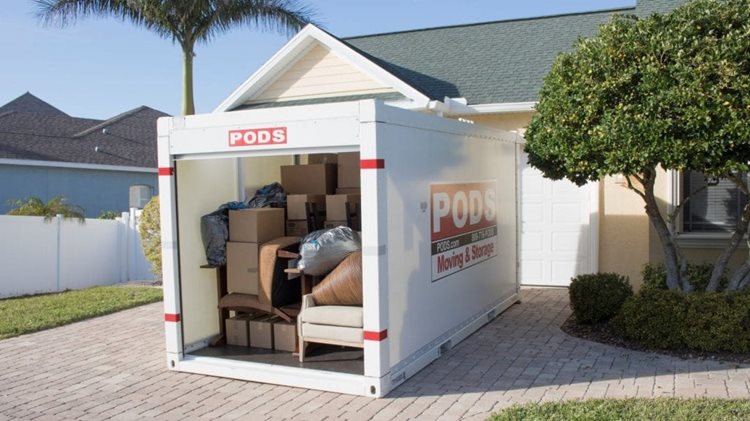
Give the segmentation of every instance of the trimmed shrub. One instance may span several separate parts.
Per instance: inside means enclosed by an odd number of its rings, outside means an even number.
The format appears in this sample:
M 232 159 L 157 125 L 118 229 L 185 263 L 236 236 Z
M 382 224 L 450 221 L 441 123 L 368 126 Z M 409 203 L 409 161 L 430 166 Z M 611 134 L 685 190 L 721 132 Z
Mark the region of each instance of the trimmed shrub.
M 667 290 L 666 277 L 666 269 L 663 263 L 647 263 L 642 270 L 643 282 L 642 288 Z M 713 269 L 713 264 L 707 263 L 702 264 L 688 264 L 687 273 L 694 291 L 705 291 L 711 276 Z M 729 282 L 725 274 L 720 281 L 719 290 L 725 290 Z
M 612 325 L 616 332 L 623 337 L 640 343 L 648 348 L 673 349 L 682 348 L 685 344 L 683 340 L 682 329 L 686 319 L 685 298 L 681 293 L 668 290 L 645 288 L 625 302 L 619 312 L 612 320 Z
M 746 293 L 728 292 L 714 293 L 692 293 L 685 298 L 686 314 L 682 332 L 685 343 L 689 348 L 704 351 L 726 351 L 738 353 L 745 353 L 750 352 L 750 294 Z
M 159 200 L 159 196 L 154 196 L 144 207 L 140 217 L 139 226 L 139 232 L 145 257 L 151 264 L 152 272 L 155 276 L 157 281 L 161 281 L 162 270 L 161 255 L 160 211 Z
M 569 290 L 570 303 L 577 323 L 595 323 L 607 320 L 615 315 L 628 297 L 633 295 L 632 288 L 627 277 L 622 276 L 615 273 L 598 273 L 594 274 L 584 274 L 572 279 Z

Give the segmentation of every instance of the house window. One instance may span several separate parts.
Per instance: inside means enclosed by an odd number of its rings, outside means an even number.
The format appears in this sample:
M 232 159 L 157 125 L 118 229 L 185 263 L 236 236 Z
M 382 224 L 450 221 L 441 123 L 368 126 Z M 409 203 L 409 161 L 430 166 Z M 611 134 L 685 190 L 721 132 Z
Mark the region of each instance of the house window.
M 734 182 L 726 179 L 708 179 L 700 172 L 686 171 L 682 175 L 682 197 L 686 197 L 690 194 L 695 193 L 686 204 L 683 211 L 683 232 L 730 232 L 734 230 L 746 201 L 746 197 L 736 186 Z

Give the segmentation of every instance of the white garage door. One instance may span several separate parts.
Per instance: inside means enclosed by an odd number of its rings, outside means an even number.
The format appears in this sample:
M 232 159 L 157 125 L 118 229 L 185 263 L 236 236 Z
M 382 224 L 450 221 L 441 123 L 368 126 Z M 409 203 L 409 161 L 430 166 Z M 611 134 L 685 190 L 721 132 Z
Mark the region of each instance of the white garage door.
M 526 285 L 557 286 L 568 286 L 571 278 L 579 274 L 592 272 L 591 234 L 590 230 L 591 216 L 591 184 L 579 187 L 568 181 L 552 181 L 543 177 L 539 171 L 527 165 L 526 155 L 523 153 L 521 165 L 521 284 Z

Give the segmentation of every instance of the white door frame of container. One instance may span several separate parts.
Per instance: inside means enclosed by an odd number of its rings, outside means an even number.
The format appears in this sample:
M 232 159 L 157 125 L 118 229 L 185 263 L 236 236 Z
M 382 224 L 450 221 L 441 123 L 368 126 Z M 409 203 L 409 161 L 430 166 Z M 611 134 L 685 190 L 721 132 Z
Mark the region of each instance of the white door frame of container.
M 361 116 L 375 115 L 376 102 L 365 102 L 322 104 L 305 110 L 303 119 L 298 109 L 291 110 L 282 108 L 191 116 L 190 120 L 181 117 L 160 119 L 158 123 L 159 143 L 159 166 L 162 220 L 172 221 L 162 226 L 162 241 L 166 343 L 169 368 L 201 374 L 206 374 L 370 396 L 382 396 L 390 390 L 390 380 L 387 375 L 390 370 L 387 336 L 371 334 L 365 336 L 363 376 L 302 368 L 233 361 L 220 358 L 186 355 L 189 350 L 207 344 L 210 337 L 188 344 L 184 343 L 184 330 L 181 299 L 181 281 L 178 245 L 176 162 L 182 160 L 272 156 L 317 153 L 360 151 L 362 161 L 377 161 L 375 121 L 370 124 L 361 124 Z M 377 194 L 385 180 L 382 171 L 361 171 L 363 219 L 371 222 L 363 226 L 363 267 L 368 269 L 364 271 L 363 282 L 364 331 L 374 333 L 387 332 L 387 285 L 381 285 L 378 278 L 383 271 L 384 259 L 380 259 L 385 249 L 384 240 L 387 228 L 378 224 L 378 214 L 386 204 L 377 202 Z M 250 129 L 254 127 L 277 127 L 281 121 L 287 128 L 287 137 L 299 136 L 297 144 L 258 145 L 247 148 L 236 148 L 229 144 L 206 144 L 205 139 L 226 139 L 228 131 Z M 316 137 L 325 137 L 326 147 L 317 147 Z M 181 141 L 176 144 L 170 142 L 176 138 Z
M 588 264 L 584 267 L 577 270 L 578 274 L 585 273 L 594 273 L 598 271 L 599 224 L 599 199 L 600 195 L 599 191 L 600 187 L 599 182 L 589 182 L 586 187 L 589 189 L 588 199 L 589 203 L 588 231 L 585 240 L 588 246 L 585 251 L 587 252 L 587 260 Z M 518 238 L 519 238 L 518 254 L 519 258 L 519 284 L 523 285 L 544 286 L 567 286 L 567 283 L 551 283 L 525 282 L 523 270 L 524 257 L 523 246 L 524 239 L 528 240 L 523 231 L 523 204 L 524 198 L 523 175 L 523 171 L 526 166 L 526 155 L 523 151 L 523 145 L 520 145 L 518 154 L 519 159 L 517 164 L 518 172 L 519 200 Z

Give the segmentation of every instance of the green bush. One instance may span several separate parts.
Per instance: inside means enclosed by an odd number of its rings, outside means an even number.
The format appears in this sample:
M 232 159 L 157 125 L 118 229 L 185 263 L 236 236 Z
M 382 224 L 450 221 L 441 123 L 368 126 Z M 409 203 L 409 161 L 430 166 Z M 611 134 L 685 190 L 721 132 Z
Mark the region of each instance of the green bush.
M 685 298 L 681 293 L 668 290 L 645 288 L 625 302 L 619 312 L 612 320 L 612 326 L 618 334 L 628 339 L 633 340 L 649 348 L 670 349 L 682 348 L 685 344 L 681 332 L 686 319 Z
M 159 282 L 161 280 L 162 270 L 160 220 L 160 209 L 158 196 L 154 196 L 145 206 L 140 217 L 139 226 L 139 232 L 145 257 L 151 263 L 152 271 Z
M 121 216 L 121 214 L 117 212 L 113 211 L 101 211 L 100 216 L 99 214 L 98 219 L 110 220 L 114 220 L 119 217 Z
M 643 282 L 642 288 L 655 289 L 667 290 L 666 277 L 666 269 L 663 263 L 647 263 L 642 270 Z M 688 264 L 687 273 L 694 291 L 705 291 L 711 276 L 713 269 L 713 264 L 707 263 L 702 264 Z M 720 281 L 719 290 L 725 290 L 729 282 L 725 274 Z
M 582 323 L 595 323 L 609 319 L 616 314 L 627 298 L 634 295 L 628 278 L 614 273 L 597 273 L 595 274 L 584 274 L 572 279 L 569 289 L 570 304 L 577 322 Z
M 746 353 L 750 352 L 750 292 L 698 292 L 686 295 L 669 290 L 644 288 L 637 294 L 625 302 L 620 311 L 612 320 L 612 326 L 619 335 L 650 348 L 665 349 L 674 349 L 687 348 L 698 351 Z
M 685 322 L 682 329 L 682 335 L 688 348 L 704 351 L 727 351 L 739 353 L 745 353 L 750 352 L 750 293 L 722 292 L 720 293 L 696 293 L 688 295 L 685 300 L 686 310 Z

